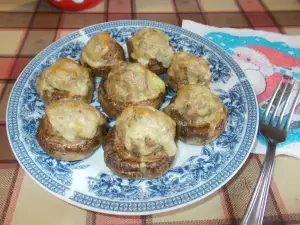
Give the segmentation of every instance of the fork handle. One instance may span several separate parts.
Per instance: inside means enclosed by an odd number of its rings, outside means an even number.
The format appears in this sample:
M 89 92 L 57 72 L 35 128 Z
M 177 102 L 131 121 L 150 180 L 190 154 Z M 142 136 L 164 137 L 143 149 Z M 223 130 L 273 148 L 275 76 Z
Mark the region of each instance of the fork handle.
M 269 189 L 271 178 L 273 168 L 276 149 L 276 144 L 269 142 L 268 141 L 268 146 L 263 164 L 263 167 L 261 172 L 250 202 L 244 215 L 241 225 L 261 225 L 263 220 L 266 205 Z

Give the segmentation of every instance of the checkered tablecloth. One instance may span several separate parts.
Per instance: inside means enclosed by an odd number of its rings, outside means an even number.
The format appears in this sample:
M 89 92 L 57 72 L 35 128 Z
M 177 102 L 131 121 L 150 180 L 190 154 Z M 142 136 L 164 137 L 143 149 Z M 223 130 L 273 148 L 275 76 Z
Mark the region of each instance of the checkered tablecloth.
M 75 30 L 86 26 L 111 20 L 132 19 L 144 19 L 160 21 L 181 26 L 182 19 L 187 19 L 202 23 L 221 27 L 248 28 L 291 34 L 300 34 L 300 2 L 296 0 L 135 0 L 104 0 L 94 8 L 76 13 L 68 13 L 59 11 L 48 4 L 46 0 L 0 0 L 0 224 L 29 225 L 112 225 L 151 224 L 160 225 L 175 224 L 179 225 L 198 224 L 211 224 L 215 225 L 228 224 L 237 224 L 244 212 L 253 190 L 262 165 L 263 156 L 251 155 L 238 174 L 227 184 L 221 189 L 203 200 L 178 210 L 150 216 L 115 216 L 92 212 L 78 208 L 60 200 L 47 192 L 35 183 L 20 167 L 13 155 L 7 139 L 5 123 L 5 112 L 9 94 L 17 77 L 29 61 L 44 48 L 61 37 Z M 272 183 L 267 206 L 264 224 L 300 224 L 300 160 L 291 157 L 279 156 L 276 160 Z

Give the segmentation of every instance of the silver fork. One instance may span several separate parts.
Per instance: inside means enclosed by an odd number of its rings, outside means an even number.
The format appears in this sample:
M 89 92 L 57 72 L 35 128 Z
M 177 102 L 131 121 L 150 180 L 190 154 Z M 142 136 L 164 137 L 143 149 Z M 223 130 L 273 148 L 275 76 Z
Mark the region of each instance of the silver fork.
M 261 225 L 263 220 L 270 184 L 274 161 L 276 149 L 276 144 L 286 141 L 287 134 L 292 118 L 293 113 L 295 109 L 300 93 L 300 89 L 297 84 L 298 91 L 290 109 L 286 123 L 283 119 L 289 102 L 291 98 L 292 90 L 295 85 L 296 81 L 293 82 L 291 88 L 287 87 L 291 85 L 292 80 L 288 80 L 283 87 L 283 91 L 279 95 L 279 99 L 273 111 L 271 110 L 273 103 L 282 84 L 282 80 L 281 80 L 273 94 L 262 118 L 259 125 L 259 130 L 262 135 L 268 142 L 266 154 L 261 172 L 251 199 L 248 206 L 241 223 L 243 225 Z M 284 95 L 288 90 L 289 92 L 288 96 L 283 104 L 284 104 L 278 120 L 276 123 L 275 117 L 280 105 Z M 269 120 L 269 111 L 271 117 Z

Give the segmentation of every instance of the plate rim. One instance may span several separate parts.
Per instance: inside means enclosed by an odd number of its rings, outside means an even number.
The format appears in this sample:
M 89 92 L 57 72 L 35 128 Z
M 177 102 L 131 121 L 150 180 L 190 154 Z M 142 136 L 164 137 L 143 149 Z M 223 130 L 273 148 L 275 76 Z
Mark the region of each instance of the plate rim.
M 257 139 L 255 135 L 254 135 L 250 145 L 247 153 L 239 165 L 223 182 L 219 184 L 211 190 L 204 194 L 199 197 L 197 197 L 184 203 L 181 203 L 174 206 L 168 207 L 161 209 L 150 210 L 144 211 L 119 211 L 109 210 L 97 207 L 86 205 L 74 200 L 73 196 L 62 195 L 51 190 L 45 185 L 38 181 L 38 179 L 31 174 L 19 158 L 13 146 L 11 137 L 9 131 L 10 130 L 8 121 L 9 113 L 9 108 L 12 107 L 11 102 L 12 96 L 15 91 L 16 85 L 19 81 L 21 79 L 22 75 L 30 65 L 33 62 L 49 48 L 54 45 L 58 43 L 58 42 L 71 36 L 91 28 L 96 27 L 100 25 L 120 25 L 134 22 L 135 26 L 143 26 L 160 25 L 163 27 L 171 27 L 171 29 L 181 29 L 190 34 L 197 36 L 197 38 L 204 40 L 217 50 L 228 58 L 233 64 L 244 76 L 242 79 L 238 77 L 239 83 L 248 82 L 248 86 L 253 94 L 254 98 L 252 99 L 255 104 L 256 108 L 256 116 L 255 133 L 256 135 L 258 131 L 259 117 L 259 111 L 257 99 L 254 90 L 252 86 L 246 77 L 245 74 L 238 64 L 233 60 L 231 56 L 220 47 L 211 41 L 197 34 L 178 26 L 162 22 L 147 20 L 117 20 L 115 21 L 110 21 L 102 23 L 95 24 L 82 28 L 78 29 L 59 39 L 55 41 L 49 45 L 37 54 L 26 66 L 22 71 L 16 80 L 14 85 L 11 91 L 7 102 L 6 113 L 6 130 L 10 146 L 18 162 L 26 173 L 32 179 L 40 186 L 45 190 L 53 195 L 66 202 L 75 206 L 85 209 L 97 212 L 110 214 L 115 215 L 148 215 L 166 212 L 171 211 L 188 206 L 205 198 L 220 189 L 234 177 L 245 163 L 249 156 Z M 72 194 L 74 195 L 76 192 L 75 190 Z M 242 143 L 243 139 L 239 142 Z M 222 56 L 218 54 L 220 58 Z M 115 202 L 114 200 L 109 202 Z M 243 92 L 245 93 L 244 87 Z

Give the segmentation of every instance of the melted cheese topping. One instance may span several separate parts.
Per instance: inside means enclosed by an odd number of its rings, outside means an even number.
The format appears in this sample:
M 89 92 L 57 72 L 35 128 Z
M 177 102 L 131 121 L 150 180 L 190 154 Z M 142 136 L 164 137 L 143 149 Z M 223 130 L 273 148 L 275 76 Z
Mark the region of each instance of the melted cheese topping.
M 176 96 L 175 101 L 170 105 L 173 109 L 178 111 L 190 125 L 202 125 L 207 123 L 216 125 L 224 115 L 223 103 L 218 96 L 214 95 L 207 86 L 204 86 L 200 84 L 194 85 L 186 85 L 179 89 Z
M 86 68 L 82 67 L 77 63 L 67 58 L 59 58 L 49 67 L 43 71 L 37 79 L 36 84 L 37 88 L 37 92 L 42 96 L 45 90 L 52 91 L 56 89 L 69 92 L 69 96 L 73 96 L 77 95 L 82 96 L 86 96 L 89 90 L 92 86 L 92 81 L 91 81 L 89 72 Z
M 165 151 L 169 156 L 173 156 L 176 154 L 177 148 L 174 140 L 175 136 L 175 131 L 176 125 L 174 121 L 168 116 L 162 112 L 157 110 L 152 107 L 148 106 L 131 106 L 124 109 L 122 113 L 118 118 L 116 122 L 116 131 L 122 135 L 116 135 L 122 138 L 127 151 L 130 153 L 136 153 L 138 152 L 141 157 L 146 156 L 150 154 Z
M 155 59 L 160 62 L 161 62 L 163 66 L 167 68 L 170 65 L 174 52 L 172 48 L 169 43 L 168 36 L 161 31 L 160 30 L 147 27 L 143 27 L 139 31 L 135 33 L 131 40 L 133 45 L 133 52 L 131 56 L 136 59 L 143 65 L 147 65 L 150 59 Z
M 171 77 L 182 77 L 182 79 L 186 79 L 187 80 L 189 84 L 195 84 L 200 83 L 208 85 L 210 82 L 212 76 L 207 63 L 204 59 L 197 56 L 192 55 L 185 52 L 179 52 L 174 55 L 171 66 L 170 67 L 168 73 Z
M 112 53 L 110 57 L 105 57 L 107 53 L 115 48 L 116 43 L 110 36 L 107 32 L 101 32 L 92 38 L 91 38 L 83 49 L 81 53 L 81 62 L 82 64 L 86 63 L 92 67 L 97 68 L 105 65 L 110 66 L 114 64 L 114 63 L 119 60 L 114 56 L 118 52 Z
M 163 81 L 155 74 L 137 63 L 130 63 L 128 64 L 124 63 L 120 63 L 120 65 L 113 68 L 104 84 L 104 87 L 108 95 L 112 100 L 126 103 L 127 102 L 138 102 L 158 97 L 160 93 L 165 93 L 165 86 Z
M 99 126 L 106 123 L 105 117 L 97 111 L 97 109 L 82 101 L 70 100 L 61 100 L 50 104 L 47 108 L 46 106 L 45 112 L 50 122 L 55 133 L 60 136 L 73 143 L 81 139 L 92 139 L 95 135 Z

